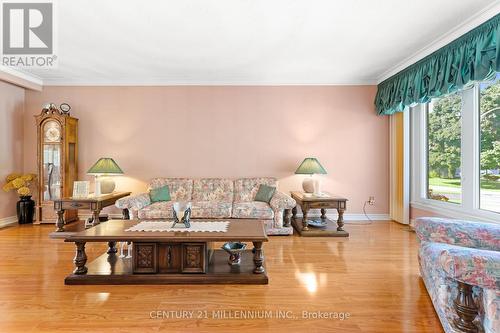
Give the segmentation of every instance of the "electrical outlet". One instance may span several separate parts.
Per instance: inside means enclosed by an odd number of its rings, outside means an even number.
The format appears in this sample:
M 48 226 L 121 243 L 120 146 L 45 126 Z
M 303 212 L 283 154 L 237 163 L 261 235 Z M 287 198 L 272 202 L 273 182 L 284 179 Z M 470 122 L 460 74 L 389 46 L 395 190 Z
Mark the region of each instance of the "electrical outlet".
M 375 197 L 374 196 L 370 196 L 368 202 L 369 205 L 374 205 L 375 201 Z

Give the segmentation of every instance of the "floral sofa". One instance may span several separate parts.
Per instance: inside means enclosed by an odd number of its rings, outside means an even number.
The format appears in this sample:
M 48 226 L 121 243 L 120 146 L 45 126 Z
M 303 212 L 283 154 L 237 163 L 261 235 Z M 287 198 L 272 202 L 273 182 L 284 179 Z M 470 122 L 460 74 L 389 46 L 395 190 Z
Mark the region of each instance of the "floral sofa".
M 145 193 L 117 200 L 116 206 L 121 209 L 128 209 L 130 213 L 130 218 L 146 219 L 165 219 L 174 217 L 172 208 L 174 201 L 190 201 L 192 205 L 191 218 L 222 218 L 261 219 L 265 221 L 267 235 L 292 235 L 293 230 L 289 222 L 289 215 L 284 219 L 284 209 L 288 211 L 295 206 L 295 201 L 289 196 L 279 191 L 275 192 L 269 204 L 264 202 L 253 201 L 260 184 L 277 187 L 277 182 L 276 178 L 242 178 L 238 179 L 214 178 L 191 179 L 187 178 L 153 178 L 148 185 L 150 189 L 168 185 L 171 197 L 171 201 L 151 203 L 149 194 Z
M 415 230 L 420 240 L 419 259 L 421 275 L 443 327 L 446 332 L 471 332 L 475 331 L 491 333 L 500 331 L 500 225 L 491 223 L 484 223 L 438 218 L 418 218 L 415 224 Z

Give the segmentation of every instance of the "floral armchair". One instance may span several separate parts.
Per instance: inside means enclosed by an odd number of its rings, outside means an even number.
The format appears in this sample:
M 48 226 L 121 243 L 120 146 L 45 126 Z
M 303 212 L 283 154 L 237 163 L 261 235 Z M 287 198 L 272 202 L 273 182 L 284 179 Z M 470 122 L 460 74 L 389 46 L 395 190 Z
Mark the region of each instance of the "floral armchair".
M 431 298 L 435 309 L 446 332 L 500 332 L 500 225 L 491 223 L 485 223 L 437 218 L 418 218 L 415 224 L 415 229 L 420 240 L 419 259 L 421 275 Z

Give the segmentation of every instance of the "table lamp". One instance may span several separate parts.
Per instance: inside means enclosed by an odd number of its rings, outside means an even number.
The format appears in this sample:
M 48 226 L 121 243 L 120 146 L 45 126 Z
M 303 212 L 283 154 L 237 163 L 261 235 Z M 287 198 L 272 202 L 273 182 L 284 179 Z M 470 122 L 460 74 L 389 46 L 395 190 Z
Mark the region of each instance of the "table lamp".
M 112 177 L 105 177 L 108 175 L 112 175 L 123 174 L 122 170 L 112 158 L 100 158 L 87 172 L 87 174 L 95 176 L 95 196 L 98 196 L 102 194 L 112 193 L 115 188 L 115 183 Z
M 304 179 L 302 184 L 304 192 L 308 193 L 312 193 L 315 195 L 321 195 L 321 186 L 320 179 L 314 179 L 312 176 L 314 174 L 327 174 L 326 170 L 322 166 L 317 159 L 312 157 L 307 157 L 309 158 L 305 158 L 295 172 L 295 174 L 306 174 L 311 176 Z

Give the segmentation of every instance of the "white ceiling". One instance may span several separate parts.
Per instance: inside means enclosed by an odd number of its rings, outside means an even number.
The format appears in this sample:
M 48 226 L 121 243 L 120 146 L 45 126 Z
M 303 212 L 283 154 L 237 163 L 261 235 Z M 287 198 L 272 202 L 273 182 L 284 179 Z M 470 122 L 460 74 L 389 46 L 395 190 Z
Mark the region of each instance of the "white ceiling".
M 376 83 L 407 62 L 432 49 L 432 44 L 470 25 L 499 10 L 499 1 L 487 0 L 342 0 L 170 0 L 166 1 L 110 0 L 65 0 L 56 2 L 58 68 L 49 70 L 30 70 L 29 73 L 40 77 L 44 84 L 54 85 L 63 84 L 123 84 L 127 85 L 174 84 L 352 84 Z

